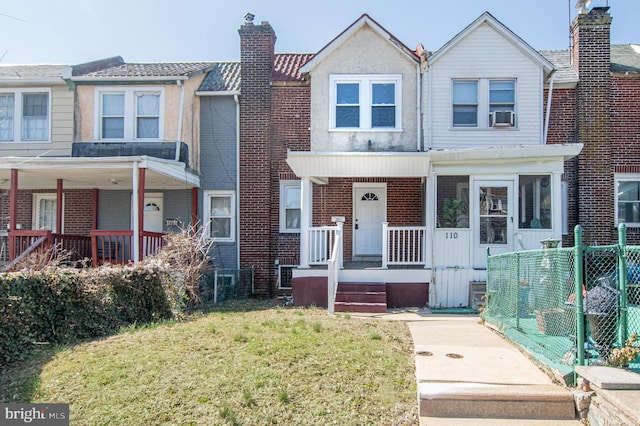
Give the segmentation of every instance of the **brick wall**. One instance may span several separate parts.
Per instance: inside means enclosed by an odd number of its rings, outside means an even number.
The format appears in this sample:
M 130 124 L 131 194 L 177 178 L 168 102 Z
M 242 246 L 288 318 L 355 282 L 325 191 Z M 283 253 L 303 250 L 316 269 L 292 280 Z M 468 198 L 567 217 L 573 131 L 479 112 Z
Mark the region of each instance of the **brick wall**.
M 574 61 L 579 77 L 577 96 L 577 108 L 578 140 L 585 145 L 578 160 L 579 195 L 578 214 L 579 222 L 583 228 L 586 243 L 608 243 L 615 239 L 616 235 L 613 213 L 614 195 L 612 163 L 608 160 L 611 156 L 610 113 L 611 109 L 610 58 L 610 33 L 611 17 L 604 8 L 594 8 L 587 14 L 577 15 L 572 26 L 574 49 L 573 53 Z
M 271 90 L 270 80 L 274 59 L 275 32 L 268 23 L 264 22 L 260 25 L 246 24 L 239 29 L 240 41 L 242 94 L 240 98 L 240 190 L 239 198 L 240 210 L 240 268 L 255 267 L 254 286 L 256 294 L 264 296 L 271 296 L 273 287 L 270 271 L 274 263 L 270 248 L 271 187 L 270 182 L 271 163 L 270 148 Z

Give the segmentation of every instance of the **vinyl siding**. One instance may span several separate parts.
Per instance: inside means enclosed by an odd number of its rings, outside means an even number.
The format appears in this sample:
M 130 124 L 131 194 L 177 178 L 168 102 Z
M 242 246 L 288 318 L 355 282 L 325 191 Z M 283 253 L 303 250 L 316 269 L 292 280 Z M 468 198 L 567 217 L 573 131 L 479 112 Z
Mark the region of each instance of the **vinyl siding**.
M 428 129 L 431 123 L 432 147 L 436 149 L 504 145 L 537 144 L 541 143 L 543 130 L 543 111 L 542 96 L 543 90 L 542 69 L 514 45 L 486 24 L 479 27 L 453 47 L 429 69 L 430 76 L 425 75 L 425 136 L 429 135 Z M 516 79 L 516 126 L 512 128 L 452 129 L 452 102 L 451 95 L 452 79 Z M 488 89 L 485 93 L 480 90 L 478 102 L 488 104 Z M 488 125 L 488 113 L 477 116 L 479 125 Z

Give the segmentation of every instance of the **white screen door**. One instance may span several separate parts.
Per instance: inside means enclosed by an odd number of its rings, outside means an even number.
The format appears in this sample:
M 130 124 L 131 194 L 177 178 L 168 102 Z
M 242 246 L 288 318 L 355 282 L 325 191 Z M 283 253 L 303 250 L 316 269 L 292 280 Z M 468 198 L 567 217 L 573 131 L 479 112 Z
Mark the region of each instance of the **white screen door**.
M 354 256 L 382 256 L 382 224 L 386 219 L 386 186 L 354 186 L 354 213 L 353 220 Z
M 514 243 L 514 204 L 513 195 L 514 181 L 475 181 L 474 186 L 475 207 L 474 234 L 474 262 L 476 267 L 486 267 L 486 261 L 487 247 L 492 255 L 513 251 Z

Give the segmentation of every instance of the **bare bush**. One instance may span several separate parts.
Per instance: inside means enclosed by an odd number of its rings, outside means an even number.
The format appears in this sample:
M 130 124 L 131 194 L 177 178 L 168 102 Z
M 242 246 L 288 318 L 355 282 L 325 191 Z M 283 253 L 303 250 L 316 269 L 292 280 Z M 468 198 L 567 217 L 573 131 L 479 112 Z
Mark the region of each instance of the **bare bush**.
M 200 284 L 206 273 L 212 269 L 209 257 L 209 253 L 214 245 L 213 241 L 206 236 L 203 228 L 199 228 L 195 225 L 184 227 L 177 233 L 173 233 L 165 235 L 165 244 L 156 256 L 159 260 L 168 265 L 172 282 L 176 288 L 183 289 L 187 297 L 186 303 L 188 307 L 199 306 L 202 302 L 200 291 Z

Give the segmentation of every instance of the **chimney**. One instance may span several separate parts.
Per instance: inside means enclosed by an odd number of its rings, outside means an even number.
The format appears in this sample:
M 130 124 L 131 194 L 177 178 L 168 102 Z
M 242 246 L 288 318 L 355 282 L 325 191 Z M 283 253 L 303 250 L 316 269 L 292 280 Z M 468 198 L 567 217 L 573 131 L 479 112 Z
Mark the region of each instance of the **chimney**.
M 588 13 L 578 14 L 572 23 L 571 30 L 573 38 L 572 55 L 573 65 L 578 74 L 576 122 L 578 141 L 585 145 L 578 159 L 579 198 L 578 203 L 578 221 L 587 230 L 591 241 L 612 241 L 615 237 L 614 214 L 613 215 L 614 197 L 613 166 L 611 162 L 611 136 L 610 121 L 611 107 L 610 46 L 610 29 L 612 18 L 608 12 L 609 7 L 595 7 Z
M 244 24 L 239 28 L 240 44 L 240 93 L 240 144 L 239 148 L 240 164 L 239 223 L 240 229 L 240 268 L 254 267 L 254 292 L 262 296 L 271 296 L 273 291 L 271 280 L 274 275 L 270 239 L 272 201 L 271 190 L 271 119 L 272 103 L 271 76 L 274 62 L 275 32 L 268 22 L 263 22 L 259 25 L 253 24 L 254 14 L 246 13 Z M 279 213 L 276 205 L 274 214 Z

